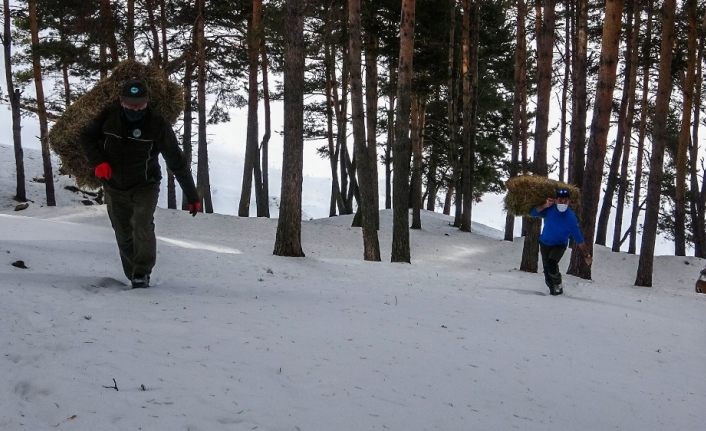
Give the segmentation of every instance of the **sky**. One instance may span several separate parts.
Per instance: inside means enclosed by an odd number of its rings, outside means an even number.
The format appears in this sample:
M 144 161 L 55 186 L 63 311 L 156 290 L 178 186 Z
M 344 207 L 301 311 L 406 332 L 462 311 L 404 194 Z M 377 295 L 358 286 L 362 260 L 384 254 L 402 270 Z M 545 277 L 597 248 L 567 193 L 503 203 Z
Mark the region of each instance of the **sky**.
M 424 211 L 421 231 L 411 231 L 411 264 L 390 264 L 391 212 L 382 210 L 380 236 L 383 263 L 363 262 L 361 229 L 350 228 L 351 216 L 303 221 L 303 259 L 272 255 L 277 220 L 204 213 L 193 218 L 183 211 L 157 209 L 158 260 L 149 289 L 131 290 L 121 271 L 117 248 L 104 205 L 82 205 L 83 196 L 62 188 L 72 182 L 60 177 L 56 208 L 41 205 L 42 184 L 29 182 L 30 207 L 14 212 L 11 146 L 0 146 L 0 390 L 0 430 L 284 430 L 542 430 L 702 430 L 706 417 L 706 381 L 702 375 L 706 356 L 706 295 L 694 293 L 694 282 L 704 261 L 691 257 L 656 257 L 653 288 L 633 287 L 637 257 L 596 246 L 592 281 L 564 275 L 565 295 L 549 296 L 541 275 L 518 271 L 523 241 L 503 242 L 499 231 L 476 222 L 473 234 L 449 227 L 449 217 Z M 37 169 L 42 157 L 27 150 L 28 169 Z

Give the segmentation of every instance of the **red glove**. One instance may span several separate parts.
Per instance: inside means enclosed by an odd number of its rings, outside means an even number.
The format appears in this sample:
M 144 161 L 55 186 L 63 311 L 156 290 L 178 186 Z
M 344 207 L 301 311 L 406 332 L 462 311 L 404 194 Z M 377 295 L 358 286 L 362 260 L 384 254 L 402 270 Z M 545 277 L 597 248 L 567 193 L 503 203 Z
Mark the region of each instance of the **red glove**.
M 198 201 L 187 204 L 187 209 L 190 214 L 195 217 L 197 213 L 201 212 L 202 210 L 202 206 L 201 201 Z
M 109 180 L 112 176 L 112 171 L 111 167 L 108 162 L 105 162 L 101 163 L 95 167 L 95 176 L 100 179 Z

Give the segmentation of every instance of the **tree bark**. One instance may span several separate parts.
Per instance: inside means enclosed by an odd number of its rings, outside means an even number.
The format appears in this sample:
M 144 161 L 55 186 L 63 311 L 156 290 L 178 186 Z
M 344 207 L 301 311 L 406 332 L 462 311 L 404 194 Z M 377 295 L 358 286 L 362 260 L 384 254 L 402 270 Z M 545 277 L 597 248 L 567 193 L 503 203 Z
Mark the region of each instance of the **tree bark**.
M 365 125 L 365 119 L 361 64 L 362 51 L 361 32 L 361 11 L 360 0 L 348 0 L 348 23 L 349 51 L 351 71 L 351 92 L 352 122 L 355 154 L 358 162 L 358 181 L 360 188 L 359 211 L 362 217 L 361 223 L 364 249 L 364 259 L 368 261 L 380 261 L 380 251 L 376 225 L 376 218 L 377 206 L 374 201 L 375 197 L 373 190 L 374 186 L 371 171 L 374 167 L 370 164 L 369 151 L 367 145 Z
M 400 31 L 400 47 L 398 71 L 398 87 L 395 141 L 393 149 L 393 167 L 394 171 L 393 190 L 393 232 L 391 262 L 411 262 L 409 238 L 409 199 L 410 143 L 409 129 L 411 100 L 411 85 L 413 74 L 414 32 L 415 18 L 415 0 L 402 0 Z
M 567 128 L 567 117 L 568 95 L 569 85 L 571 73 L 571 19 L 574 6 L 572 1 L 566 1 L 566 8 L 570 10 L 565 11 L 565 28 L 564 51 L 564 72 L 562 84 L 560 123 L 559 162 L 559 180 L 563 182 L 565 177 L 566 165 L 566 152 L 567 142 L 566 138 Z
M 334 100 L 335 73 L 333 70 L 335 67 L 335 62 L 329 40 L 324 41 L 326 77 L 327 119 L 329 158 L 331 170 L 332 182 L 329 216 L 332 217 L 337 215 L 337 210 L 342 213 L 345 206 L 343 200 L 339 183 L 338 172 L 338 156 L 339 148 L 335 139 L 333 127 L 334 117 Z M 327 27 L 327 34 L 331 33 L 330 27 Z M 327 24 L 331 22 L 330 19 Z
M 426 107 L 426 103 L 420 96 L 416 95 L 412 98 L 411 119 L 412 167 L 411 188 L 411 197 L 412 219 L 411 229 L 422 229 L 421 223 L 422 193 L 422 156 L 423 140 L 424 120 Z
M 193 114 L 192 93 L 192 81 L 195 65 L 193 57 L 190 53 L 186 59 L 184 78 L 183 84 L 184 92 L 184 100 L 183 129 L 182 145 L 185 157 L 191 170 L 193 158 L 192 133 Z M 186 195 L 182 190 L 182 201 L 181 210 L 187 210 L 189 202 Z M 193 53 L 193 46 L 189 48 Z
M 248 114 L 246 140 L 246 144 L 240 201 L 239 205 L 238 216 L 243 217 L 248 217 L 249 213 L 252 187 L 252 181 L 256 163 L 259 159 L 258 142 L 259 127 L 258 118 L 259 95 L 258 90 L 259 85 L 258 78 L 262 4 L 262 0 L 252 0 L 252 8 L 248 31 L 248 61 L 249 65 L 248 96 Z
M 269 72 L 269 63 L 267 55 L 264 33 L 260 41 L 261 63 L 263 78 L 263 98 L 265 121 L 265 131 L 260 144 L 261 162 L 261 169 L 256 169 L 256 178 L 261 178 L 260 185 L 256 188 L 257 215 L 259 217 L 270 217 L 269 206 L 269 143 L 271 136 L 271 109 L 268 74 Z
M 110 0 L 100 0 L 100 11 L 99 11 L 101 19 L 101 37 L 104 41 L 104 45 L 110 48 L 110 54 L 111 62 L 109 66 L 111 68 L 119 62 L 119 54 L 117 40 L 115 34 L 115 25 Z
M 10 102 L 12 121 L 12 130 L 16 172 L 16 191 L 14 199 L 19 202 L 26 202 L 27 200 L 23 150 L 21 140 L 21 121 L 20 98 L 20 91 L 15 89 L 13 79 L 11 57 L 12 59 L 11 49 L 12 43 L 11 20 L 9 0 L 3 0 L 4 18 L 4 26 L 3 37 L 5 74 L 8 96 Z
M 537 105 L 535 131 L 535 142 L 533 166 L 533 171 L 535 175 L 546 177 L 548 172 L 547 161 L 547 143 L 549 131 L 548 125 L 551 94 L 551 84 L 555 22 L 555 0 L 542 0 L 543 7 L 540 9 L 540 2 L 536 2 L 536 18 L 538 51 L 537 70 Z M 535 273 L 538 269 L 539 235 L 541 228 L 541 218 L 527 218 L 525 225 L 527 230 L 524 242 L 520 270 Z
M 135 0 L 127 0 L 127 16 L 126 20 L 125 41 L 127 49 L 127 55 L 128 59 L 134 60 L 135 58 Z
M 625 120 L 625 133 L 622 144 L 623 148 L 622 153 L 622 161 L 620 171 L 618 186 L 618 194 L 613 236 L 612 251 L 619 252 L 621 245 L 624 240 L 622 237 L 622 226 L 625 207 L 625 203 L 628 190 L 628 171 L 630 160 L 633 123 L 635 111 L 638 58 L 639 49 L 638 44 L 640 29 L 640 20 L 641 10 L 639 0 L 632 0 L 633 20 L 630 29 L 630 40 L 629 38 L 630 49 L 627 54 L 631 65 L 627 79 L 628 93 L 628 111 Z
M 581 187 L 583 183 L 583 176 L 585 159 L 587 104 L 587 64 L 588 0 L 577 0 L 575 8 L 576 15 L 574 28 L 572 76 L 572 109 L 571 138 L 569 146 L 569 165 L 568 182 Z
M 56 206 L 53 172 L 51 159 L 51 155 L 48 140 L 48 123 L 45 102 L 39 50 L 39 34 L 37 10 L 37 0 L 28 0 L 29 16 L 32 46 L 32 55 L 33 73 L 35 84 L 37 107 L 37 111 L 40 128 L 40 138 L 42 154 L 47 206 Z
M 519 159 L 520 147 L 526 147 L 527 133 L 527 67 L 526 63 L 527 55 L 527 47 L 525 21 L 527 12 L 526 5 L 524 0 L 517 0 L 516 49 L 514 57 L 514 80 L 515 90 L 513 94 L 513 125 L 511 155 L 511 161 L 509 175 L 511 178 L 516 176 L 520 173 L 519 164 Z M 506 217 L 504 241 L 513 241 L 514 237 L 515 215 L 508 212 Z
M 378 85 L 378 70 L 377 66 L 378 52 L 378 40 L 373 27 L 374 24 L 377 20 L 377 15 L 376 2 L 368 2 L 368 6 L 366 18 L 368 29 L 365 34 L 365 69 L 366 83 L 365 87 L 366 103 L 367 138 L 367 149 L 369 172 L 371 179 L 373 196 L 372 200 L 375 230 L 379 229 L 380 222 L 379 215 L 379 184 L 378 166 L 377 145 Z
M 395 121 L 396 103 L 395 94 L 393 89 L 395 88 L 393 71 L 389 72 L 393 77 L 391 80 L 391 88 L 390 93 L 388 96 L 389 101 L 388 108 L 388 127 L 387 140 L 384 153 L 385 177 L 385 209 L 392 209 L 392 150 L 394 146 L 395 132 Z
M 706 240 L 704 206 L 704 201 L 700 198 L 699 187 L 698 169 L 697 164 L 699 149 L 699 131 L 702 94 L 702 65 L 704 54 L 704 45 L 706 42 L 706 38 L 701 37 L 699 43 L 697 65 L 697 71 L 695 79 L 694 101 L 693 112 L 694 117 L 692 129 L 692 137 L 690 149 L 690 184 L 691 188 L 690 193 L 690 202 L 692 230 L 694 239 L 694 251 L 696 257 L 706 257 Z M 706 34 L 706 13 L 704 16 L 701 27 L 701 35 Z
M 686 256 L 686 237 L 685 233 L 686 219 L 686 206 L 685 202 L 686 194 L 687 160 L 687 152 L 689 145 L 691 129 L 691 118 L 694 95 L 694 87 L 696 63 L 696 35 L 697 31 L 696 16 L 696 0 L 686 0 L 688 20 L 687 55 L 687 65 L 683 93 L 683 104 L 681 126 L 678 141 L 676 160 L 675 198 L 674 207 L 674 224 L 675 230 L 674 234 L 675 250 L 675 256 Z M 697 162 L 693 159 L 692 163 Z
M 606 151 L 613 97 L 613 92 L 615 85 L 622 16 L 624 0 L 607 0 L 603 24 L 602 43 L 599 67 L 597 89 L 593 112 L 594 111 L 589 140 L 586 167 L 582 190 L 581 211 L 580 223 L 588 250 L 592 253 L 595 230 L 596 215 L 601 188 Z M 585 279 L 591 279 L 591 265 L 587 265 L 582 253 L 573 248 L 571 255 L 571 261 L 567 273 L 575 275 Z
M 304 68 L 305 52 L 303 28 L 305 0 L 286 0 L 286 10 L 285 29 L 288 36 L 285 44 L 284 63 L 284 145 L 280 212 L 278 221 L 276 237 L 273 254 L 281 256 L 303 257 L 304 253 L 301 246 L 301 211 L 303 171 L 303 152 Z
M 471 220 L 470 220 L 472 203 L 471 199 L 472 191 L 472 184 L 470 180 L 471 172 L 471 148 L 470 144 L 471 134 L 471 36 L 471 23 L 472 19 L 471 4 L 473 0 L 463 0 L 463 7 L 462 30 L 462 42 L 461 78 L 463 90 L 462 97 L 462 144 L 460 186 L 456 191 L 461 193 L 461 199 L 457 198 L 456 204 L 461 208 L 460 216 L 458 227 L 464 231 L 470 231 Z
M 155 7 L 154 0 L 145 0 L 148 17 L 148 24 L 152 37 L 151 50 L 152 48 L 152 57 L 151 62 L 157 67 L 161 67 L 160 43 L 156 20 L 154 13 Z
M 197 0 L 196 39 L 198 68 L 197 83 L 198 117 L 198 155 L 197 178 L 197 188 L 201 197 L 204 202 L 204 211 L 208 213 L 213 213 L 213 207 L 210 186 L 210 179 L 208 161 L 206 108 L 206 81 L 207 77 L 206 64 L 205 39 L 205 0 Z
M 647 287 L 651 287 L 655 246 L 659 211 L 665 146 L 668 138 L 667 125 L 667 120 L 669 109 L 669 101 L 672 89 L 671 72 L 674 38 L 674 19 L 676 4 L 675 0 L 665 0 L 662 7 L 662 41 L 660 51 L 659 75 L 654 118 L 652 152 L 650 162 L 650 173 L 648 181 L 645 216 L 641 246 L 635 285 Z
M 456 109 L 455 72 L 457 67 L 455 60 L 456 38 L 456 0 L 449 0 L 449 22 L 451 23 L 449 31 L 448 56 L 447 75 L 447 111 L 449 135 L 448 150 L 448 161 L 451 171 L 446 184 L 447 192 L 443 210 L 444 214 L 449 215 L 456 183 L 458 182 L 457 159 L 458 159 L 457 150 Z
M 628 0 L 629 4 L 627 10 L 626 20 L 628 27 L 626 34 L 626 40 L 624 78 L 621 100 L 618 112 L 618 127 L 603 199 L 596 227 L 595 243 L 601 245 L 606 245 L 606 241 L 609 219 L 613 203 L 613 198 L 619 182 L 619 171 L 624 148 L 624 142 L 630 139 L 627 120 L 630 97 L 630 80 L 633 75 L 632 71 L 636 66 L 632 61 L 632 51 L 634 51 L 634 41 L 632 35 L 632 23 L 634 12 L 632 0 Z
M 648 101 L 649 91 L 651 59 L 650 53 L 651 49 L 653 0 L 649 0 L 647 7 L 647 17 L 646 32 L 642 48 L 643 68 L 643 75 L 641 105 L 640 123 L 638 135 L 637 154 L 635 164 L 636 168 L 633 192 L 633 203 L 631 213 L 631 227 L 628 254 L 636 254 L 637 232 L 637 225 L 639 214 L 641 210 L 639 203 L 642 184 L 642 177 L 644 153 L 644 144 L 647 126 L 647 116 L 649 109 Z

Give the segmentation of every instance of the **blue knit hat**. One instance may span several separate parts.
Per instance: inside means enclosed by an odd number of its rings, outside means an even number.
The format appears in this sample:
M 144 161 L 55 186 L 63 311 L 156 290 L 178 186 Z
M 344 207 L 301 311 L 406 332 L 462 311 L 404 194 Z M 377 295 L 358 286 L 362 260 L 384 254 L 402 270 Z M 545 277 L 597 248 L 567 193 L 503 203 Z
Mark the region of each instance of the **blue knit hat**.
M 556 191 L 556 198 L 568 198 L 570 197 L 570 193 L 568 189 L 566 188 L 558 188 Z

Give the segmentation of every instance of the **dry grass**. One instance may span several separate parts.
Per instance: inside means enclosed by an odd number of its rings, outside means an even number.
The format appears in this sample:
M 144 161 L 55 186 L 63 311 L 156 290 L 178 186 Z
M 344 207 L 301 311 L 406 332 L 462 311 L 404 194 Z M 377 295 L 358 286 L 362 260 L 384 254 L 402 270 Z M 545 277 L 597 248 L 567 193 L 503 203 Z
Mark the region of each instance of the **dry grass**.
M 150 108 L 162 115 L 168 121 L 173 124 L 182 112 L 184 105 L 181 86 L 170 81 L 160 69 L 131 60 L 125 60 L 116 66 L 108 77 L 99 81 L 93 88 L 69 106 L 52 128 L 49 134 L 49 142 L 52 149 L 60 157 L 62 170 L 75 177 L 78 186 L 84 188 L 100 188 L 100 183 L 95 177 L 92 169 L 79 143 L 79 136 L 84 127 L 107 107 L 118 100 L 120 90 L 124 81 L 138 77 L 145 80 L 150 89 Z
M 519 216 L 529 215 L 531 208 L 543 204 L 547 197 L 554 197 L 557 188 L 565 188 L 569 189 L 571 198 L 571 206 L 578 215 L 581 197 L 579 188 L 573 185 L 539 176 L 523 175 L 509 179 L 506 183 L 508 191 L 504 199 L 505 210 L 512 214 Z

